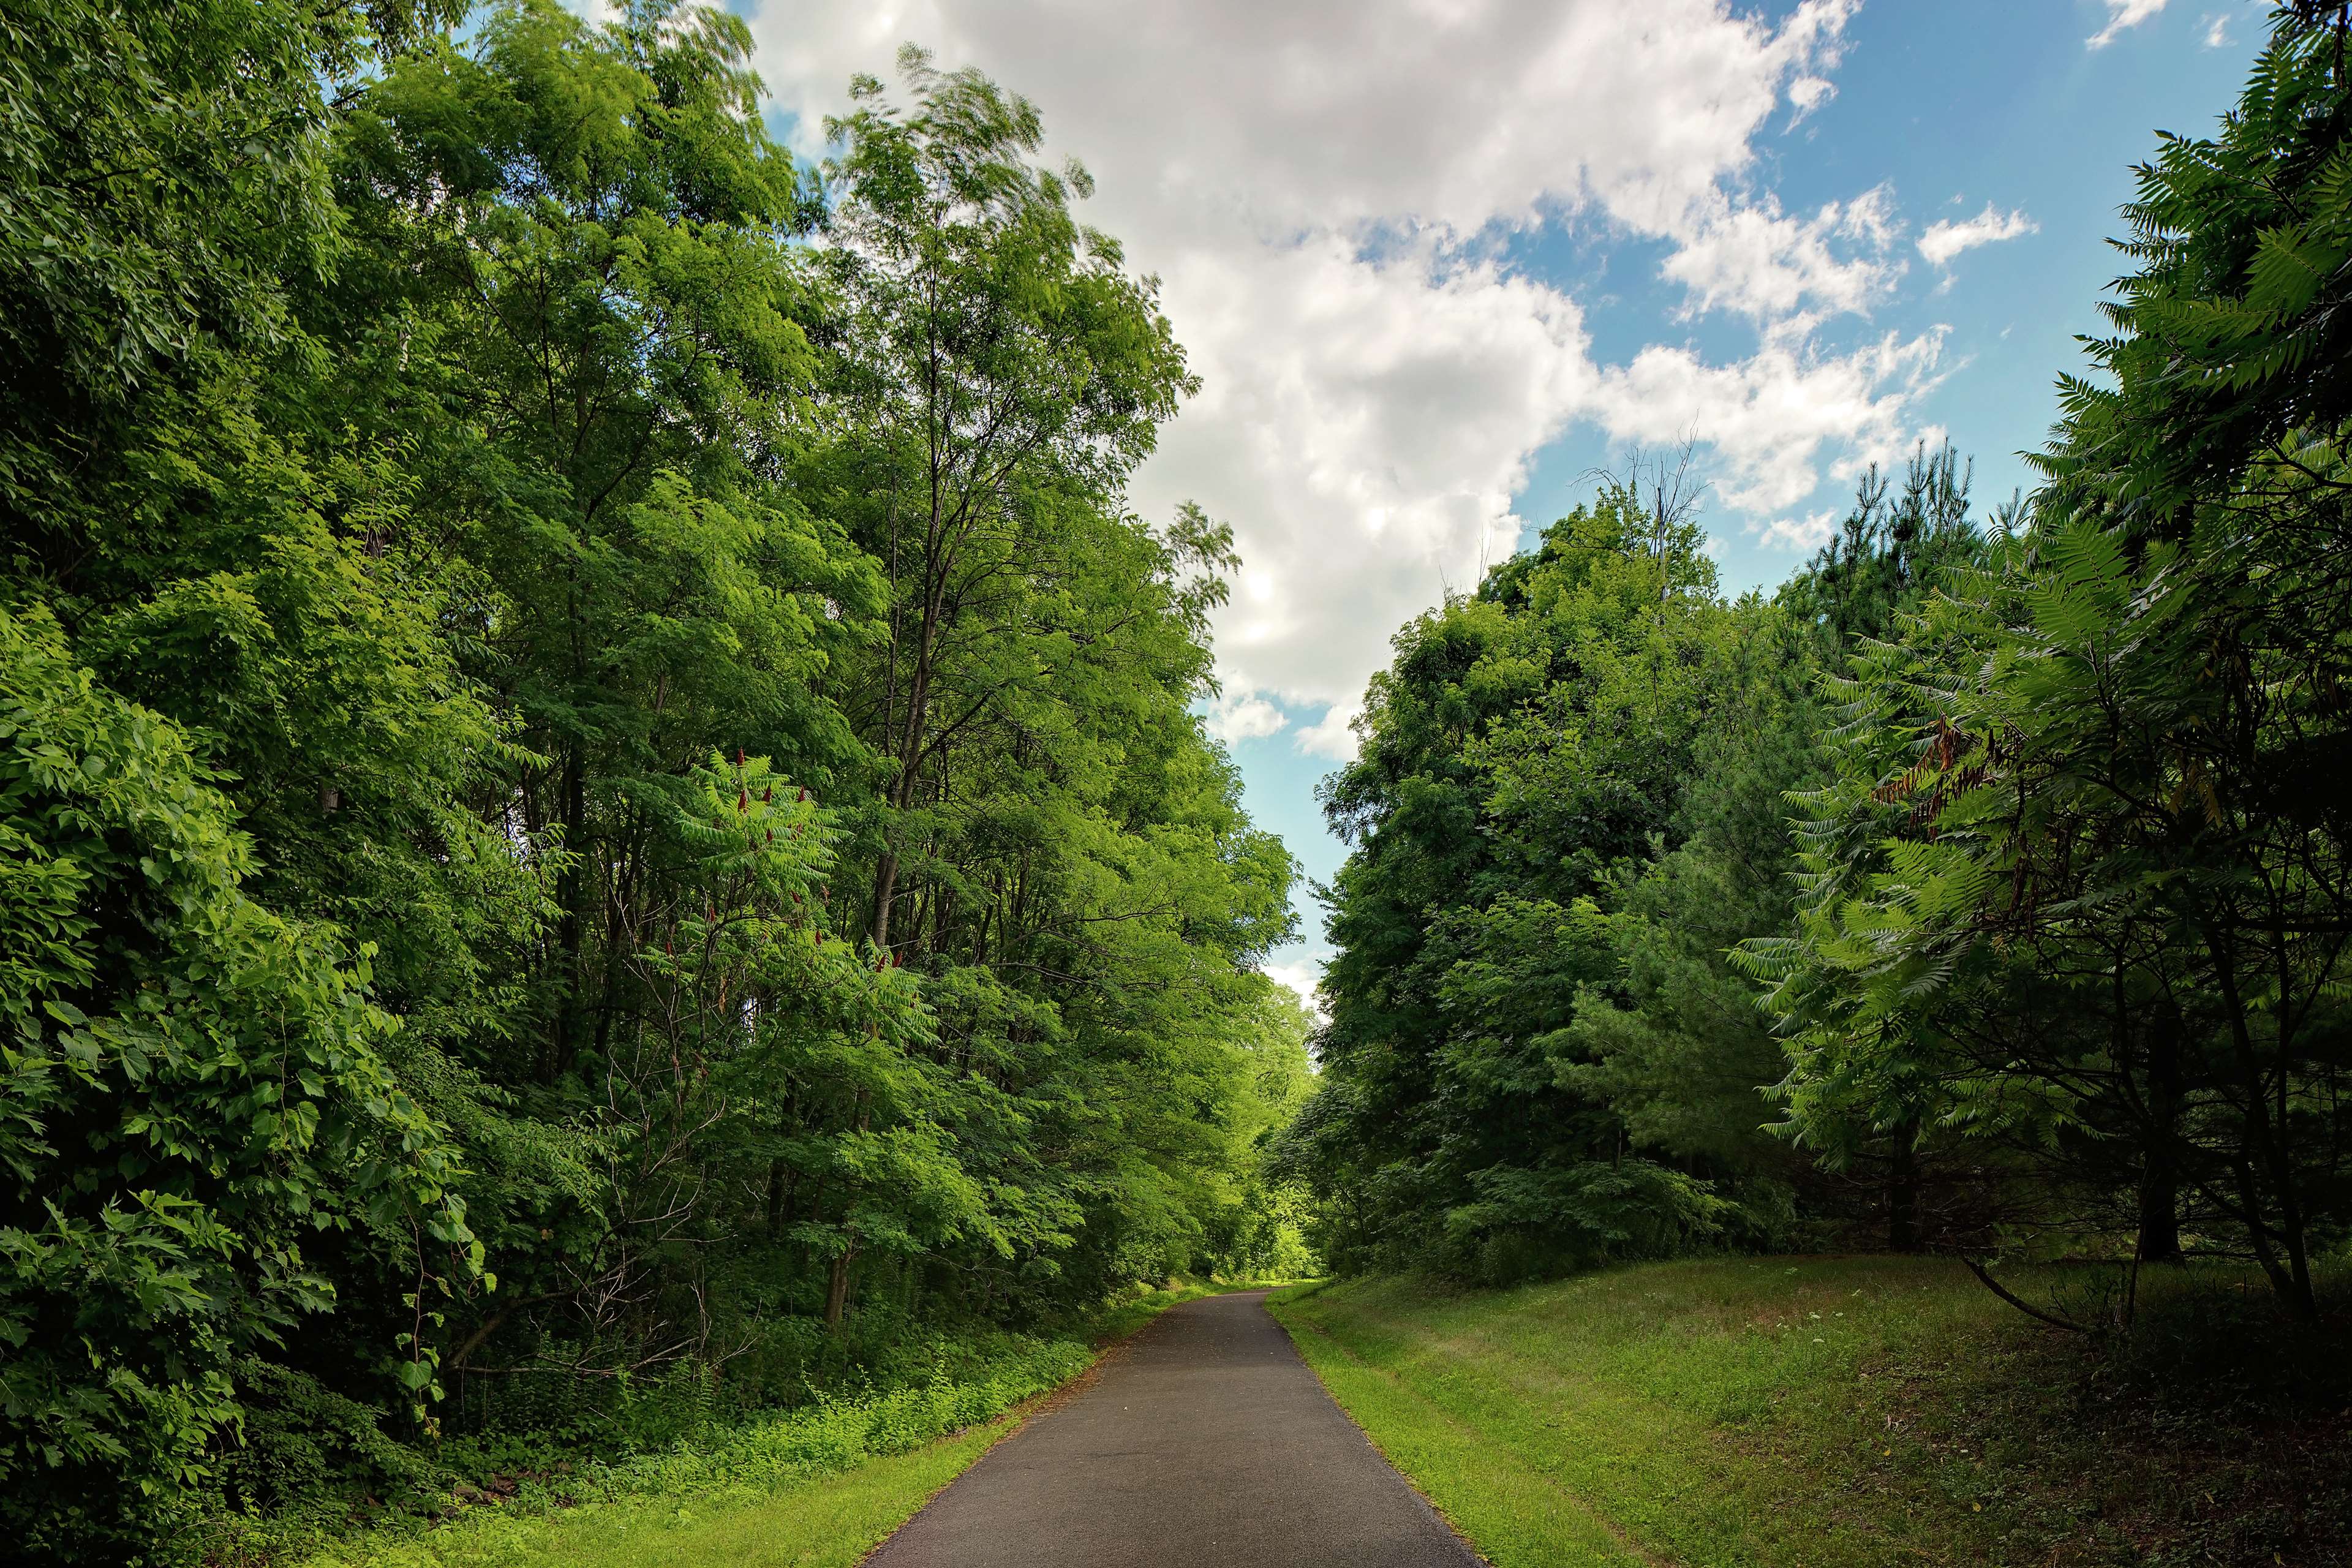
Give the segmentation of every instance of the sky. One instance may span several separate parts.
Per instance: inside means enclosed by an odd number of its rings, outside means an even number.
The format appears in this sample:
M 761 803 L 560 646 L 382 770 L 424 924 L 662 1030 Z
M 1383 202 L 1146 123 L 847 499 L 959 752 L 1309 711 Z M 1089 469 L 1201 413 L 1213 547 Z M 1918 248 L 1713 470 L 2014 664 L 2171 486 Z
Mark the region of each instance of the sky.
M 2205 131 L 2236 97 L 2268 7 L 2238 0 L 733 0 L 751 22 L 777 132 L 811 157 L 854 72 L 887 77 L 901 42 L 922 44 L 943 67 L 976 66 L 1038 105 L 1053 158 L 1079 157 L 1097 182 L 1083 215 L 1162 282 L 1164 306 L 1203 384 L 1132 481 L 1129 504 L 1155 522 L 1189 499 L 1234 527 L 1244 565 L 1215 630 L 1222 693 L 1204 711 L 1238 765 L 1252 816 L 1282 835 L 1311 879 L 1328 880 L 1346 852 L 1324 829 L 1314 786 L 1354 752 L 1349 723 L 1395 631 L 1590 494 L 1594 469 L 1694 437 L 1711 543 L 1727 589 L 1777 584 L 1823 539 L 1863 468 L 1948 438 L 1973 459 L 1979 500 L 2007 497 L 2054 418 L 2053 376 L 2074 368 L 2121 259 L 2105 243 L 2158 130 Z M 1301 936 L 1268 969 L 1307 992 L 1328 947 L 1312 890 L 1300 889 Z

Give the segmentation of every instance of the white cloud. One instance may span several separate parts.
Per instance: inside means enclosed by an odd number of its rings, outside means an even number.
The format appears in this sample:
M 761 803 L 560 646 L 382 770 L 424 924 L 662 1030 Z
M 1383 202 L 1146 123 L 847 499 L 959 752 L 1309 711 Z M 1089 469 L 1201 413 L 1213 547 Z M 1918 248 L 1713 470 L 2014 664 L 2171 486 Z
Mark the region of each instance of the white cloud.
M 1869 460 L 1889 461 L 1917 438 L 1936 439 L 1940 433 L 1910 425 L 1909 407 L 1936 384 L 1944 333 L 1941 329 L 1907 339 L 1893 332 L 1845 354 L 1823 354 L 1802 344 L 1768 342 L 1752 359 L 1710 366 L 1687 349 L 1656 345 L 1643 350 L 1624 368 L 1603 373 L 1596 416 L 1615 437 L 1663 446 L 1685 430 L 1703 430 L 1729 471 L 1718 479 L 1717 493 L 1742 512 L 1769 512 L 1791 507 L 1811 495 L 1820 483 L 1822 449 L 1833 442 L 1847 448 L 1827 469 L 1832 477 L 1845 477 Z
M 2168 0 L 2105 0 L 2108 18 L 2101 31 L 2086 39 L 2087 47 L 2093 49 L 2104 48 L 2126 30 L 2151 19 L 2165 8 Z
M 2229 30 L 2231 16 L 2226 13 L 2215 13 L 2206 17 L 2206 30 L 2203 36 L 2203 46 L 2210 50 L 2225 47 L 2230 44 Z
M 1228 744 L 1276 734 L 1286 727 L 1286 718 L 1278 707 L 1260 696 L 1244 693 L 1227 696 L 1211 704 L 1203 717 L 1204 727 L 1213 737 Z
M 1799 76 L 1789 84 L 1788 96 L 1794 110 L 1794 119 L 1801 119 L 1834 94 L 1833 85 L 1823 78 L 1812 76 Z
M 1217 626 L 1220 661 L 1230 689 L 1273 691 L 1294 702 L 1329 703 L 1359 695 L 1368 673 L 1386 662 L 1391 633 L 1450 584 L 1467 587 L 1485 559 L 1507 555 L 1522 526 L 1510 506 L 1532 455 L 1590 401 L 1597 383 L 1579 310 L 1558 290 L 1486 265 L 1440 265 L 1417 249 L 1369 265 L 1345 239 L 1332 237 L 1268 253 L 1192 251 L 1165 275 L 1166 305 L 1191 346 L 1204 390 L 1171 426 L 1133 489 L 1144 516 L 1164 515 L 1189 496 L 1235 524 L 1248 572 Z
M 818 121 L 842 107 L 852 71 L 885 73 L 900 41 L 921 41 L 946 65 L 974 64 L 1038 102 L 1055 151 L 1081 155 L 1098 181 L 1087 219 L 1120 237 L 1134 266 L 1162 277 L 1166 309 L 1204 383 L 1132 486 L 1138 511 L 1160 519 L 1189 498 L 1234 525 L 1246 568 L 1216 626 L 1221 674 L 1233 699 L 1210 718 L 1234 738 L 1262 734 L 1275 704 L 1328 708 L 1320 722 L 1294 730 L 1301 750 L 1343 759 L 1355 750 L 1345 721 L 1399 625 L 1513 548 L 1524 525 L 1510 505 L 1539 449 L 1578 421 L 1618 437 L 1660 441 L 1696 429 L 1730 470 L 1718 492 L 1735 507 L 1792 508 L 1826 471 L 1908 447 L 1910 405 L 1931 381 L 1941 338 L 1885 339 L 1838 353 L 1815 345 L 1822 322 L 1871 310 L 1903 274 L 1902 233 L 1885 189 L 1794 215 L 1759 189 L 1761 140 L 1826 101 L 1858 0 L 1803 0 L 1775 21 L 1737 0 L 1202 0 L 1153 6 L 1070 5 L 1060 0 L 882 0 L 814 8 L 760 0 L 758 68 L 811 152 Z M 1690 314 L 1728 312 L 1758 329 L 1753 357 L 1709 363 L 1687 347 L 1654 346 L 1612 368 L 1599 364 L 1577 300 L 1494 259 L 1496 239 L 1554 221 L 1662 242 Z
M 1801 553 L 1810 553 L 1823 545 L 1837 530 L 1837 513 L 1825 510 L 1797 518 L 1781 518 L 1771 521 L 1759 531 L 1761 540 L 1767 546 L 1786 549 Z
M 1327 757 L 1342 763 L 1352 762 L 1358 754 L 1358 739 L 1352 729 L 1353 722 L 1361 711 L 1361 703 L 1353 701 L 1340 701 L 1332 703 L 1322 719 L 1313 725 L 1301 730 L 1297 736 L 1297 749 L 1304 753 Z
M 1808 220 L 1786 216 L 1769 195 L 1742 207 L 1721 194 L 1661 271 L 1689 289 L 1689 313 L 1725 308 L 1784 329 L 1810 327 L 1816 319 L 1809 311 L 1864 313 L 1892 289 L 1905 265 L 1888 254 L 1896 235 L 1890 192 L 1882 185 L 1845 204 L 1828 203 Z
M 1916 242 L 1919 254 L 1937 268 L 1948 267 L 1955 257 L 1969 248 L 2015 238 L 2039 232 L 2039 225 L 2019 210 L 2000 214 L 1990 203 L 1974 218 L 1957 221 L 1943 218 L 1929 226 Z
M 1340 8 L 1309 0 L 1207 0 L 1159 7 L 1073 6 L 1048 0 L 873 0 L 856 6 L 787 7 L 770 2 L 754 17 L 762 78 L 788 107 L 835 108 L 852 70 L 885 71 L 899 41 L 920 40 L 946 63 L 974 62 L 1039 101 L 1056 144 L 1078 151 L 1103 181 L 1106 203 L 1135 202 L 1128 219 L 1157 205 L 1188 225 L 1204 205 L 1274 233 L 1403 217 L 1470 234 L 1495 219 L 1533 220 L 1549 206 L 1600 199 L 1622 218 L 1664 233 L 1671 217 L 1751 160 L 1750 140 L 1783 97 L 1817 104 L 1859 0 L 1803 0 L 1780 25 L 1732 13 L 1723 0 L 1376 0 Z

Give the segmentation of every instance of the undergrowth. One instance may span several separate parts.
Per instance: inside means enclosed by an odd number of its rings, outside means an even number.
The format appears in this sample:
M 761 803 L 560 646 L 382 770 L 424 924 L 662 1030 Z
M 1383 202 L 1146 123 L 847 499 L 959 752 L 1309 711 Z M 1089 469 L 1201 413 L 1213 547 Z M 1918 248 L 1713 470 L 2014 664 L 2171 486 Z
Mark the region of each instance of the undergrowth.
M 368 1425 L 342 1434 L 341 1447 L 363 1446 L 376 1490 L 269 1509 L 254 1500 L 268 1494 L 299 1498 L 339 1445 L 320 1439 L 320 1421 L 338 1413 L 308 1407 L 287 1433 L 262 1431 L 225 1462 L 224 1473 L 248 1485 L 244 1506 L 224 1506 L 193 1522 L 180 1538 L 179 1562 L 226 1568 L 271 1568 L 297 1563 L 415 1568 L 527 1560 L 534 1538 L 550 1516 L 653 1500 L 709 1510 L 759 1499 L 994 1421 L 1083 1372 L 1101 1344 L 1132 1331 L 1169 1305 L 1211 1292 L 1210 1286 L 1189 1285 L 1125 1296 L 1054 1338 L 1000 1333 L 898 1345 L 869 1365 L 837 1371 L 833 1387 L 807 1386 L 800 1405 L 737 1415 L 715 1391 L 698 1398 L 677 1373 L 640 1394 L 643 1409 L 620 1400 L 610 1417 L 556 1429 L 475 1431 L 426 1447 L 396 1445 Z

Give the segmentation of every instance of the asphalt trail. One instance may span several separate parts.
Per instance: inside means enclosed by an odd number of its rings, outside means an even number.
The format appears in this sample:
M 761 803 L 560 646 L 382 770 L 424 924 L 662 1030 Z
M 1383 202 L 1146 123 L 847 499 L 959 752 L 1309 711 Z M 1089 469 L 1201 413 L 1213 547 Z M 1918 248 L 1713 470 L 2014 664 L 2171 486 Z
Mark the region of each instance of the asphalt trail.
M 1475 1568 L 1478 1562 L 1329 1398 L 1263 1304 L 1263 1291 L 1201 1299 L 1168 1310 L 1104 1365 L 1093 1383 L 994 1447 L 867 1559 L 866 1568 L 1209 1568 L 1246 1563 L 1312 1568 Z

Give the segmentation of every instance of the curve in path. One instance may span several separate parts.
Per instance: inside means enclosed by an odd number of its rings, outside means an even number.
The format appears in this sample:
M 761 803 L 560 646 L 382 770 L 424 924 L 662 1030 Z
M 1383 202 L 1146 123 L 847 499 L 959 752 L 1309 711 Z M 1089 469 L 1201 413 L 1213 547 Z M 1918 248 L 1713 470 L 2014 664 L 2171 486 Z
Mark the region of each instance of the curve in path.
M 1189 1568 L 1208 1564 L 1260 1563 L 1305 1568 L 1477 1568 L 1479 1562 L 1328 1395 L 1265 1307 L 1263 1291 L 1205 1298 L 1170 1309 L 1104 1364 L 1092 1383 L 999 1444 L 867 1559 L 867 1568 Z

